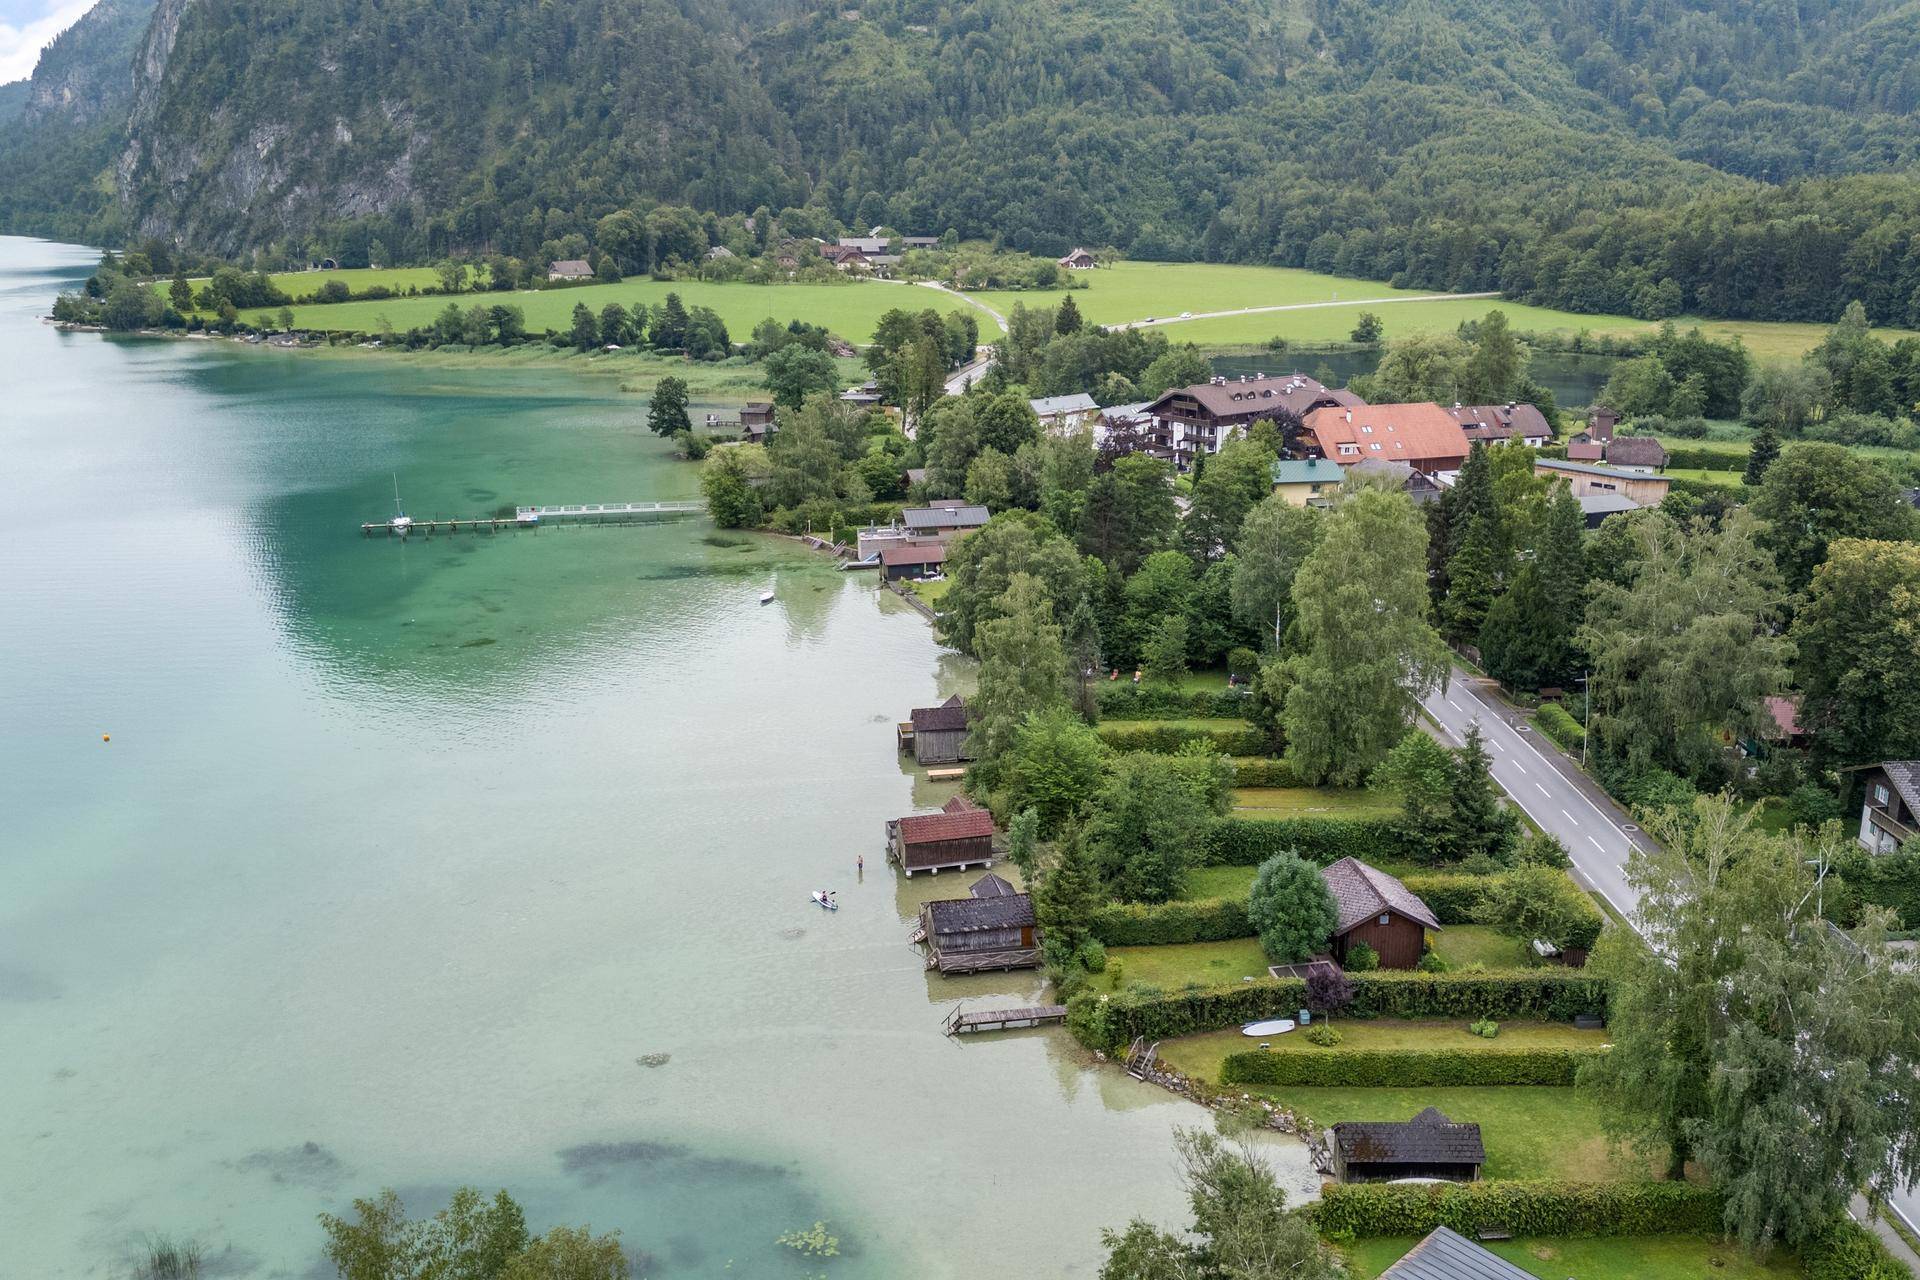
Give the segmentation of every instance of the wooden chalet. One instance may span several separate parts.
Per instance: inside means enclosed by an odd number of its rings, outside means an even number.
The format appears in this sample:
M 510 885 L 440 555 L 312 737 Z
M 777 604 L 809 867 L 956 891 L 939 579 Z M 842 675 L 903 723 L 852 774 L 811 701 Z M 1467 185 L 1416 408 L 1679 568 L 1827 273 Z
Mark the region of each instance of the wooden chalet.
M 969 733 L 967 707 L 964 698 L 955 694 L 937 707 L 917 708 L 911 712 L 909 721 L 900 723 L 896 731 L 900 750 L 913 749 L 916 763 L 923 765 L 959 763 L 972 758 L 965 752 Z
M 1862 847 L 1875 854 L 1891 853 L 1920 834 L 1920 793 L 1920 761 L 1884 761 L 1843 772 L 1858 773 L 1863 791 L 1862 807 L 1857 839 Z
M 1091 269 L 1097 265 L 1097 261 L 1094 255 L 1083 248 L 1076 247 L 1056 262 L 1059 267 L 1070 270 Z
M 1226 440 L 1258 420 L 1305 416 L 1317 408 L 1356 406 L 1364 403 L 1349 391 L 1328 389 L 1312 377 L 1296 373 L 1282 376 L 1257 375 L 1230 379 L 1218 376 L 1208 383 L 1172 388 L 1144 406 L 1141 415 L 1152 423 L 1146 430 L 1146 453 L 1173 461 L 1177 467 L 1189 466 L 1197 453 L 1217 453 Z
M 1040 963 L 1040 938 L 1030 897 L 997 875 L 988 874 L 971 885 L 968 898 L 924 902 L 916 935 L 927 943 L 926 967 L 947 974 L 1034 967 Z
M 1379 1280 L 1533 1280 L 1533 1274 L 1511 1263 L 1447 1227 L 1436 1228 L 1380 1275 Z
M 741 408 L 740 419 L 743 438 L 749 442 L 764 443 L 776 430 L 776 408 L 771 402 L 749 402 Z
M 595 272 L 586 260 L 555 260 L 550 263 L 547 277 L 549 281 L 580 281 L 593 279 Z
M 1492 444 L 1518 439 L 1533 447 L 1540 447 L 1552 441 L 1555 434 L 1542 413 L 1532 404 L 1510 402 L 1504 405 L 1463 406 L 1456 403 L 1448 413 L 1460 424 L 1469 443 L 1481 442 Z
M 1324 869 L 1322 875 L 1336 903 L 1337 919 L 1330 946 L 1331 956 L 1344 965 L 1352 944 L 1365 943 L 1377 953 L 1382 969 L 1415 969 L 1422 955 L 1425 931 L 1442 929 L 1429 907 L 1394 877 L 1348 856 Z
M 887 823 L 888 856 L 910 877 L 916 872 L 991 866 L 996 855 L 993 843 L 995 831 L 991 813 L 956 795 L 940 812 L 902 817 Z
M 1388 1181 L 1419 1178 L 1466 1182 L 1477 1181 L 1486 1158 L 1479 1124 L 1454 1122 L 1431 1106 L 1407 1122 L 1337 1122 L 1329 1130 L 1329 1154 L 1335 1179 L 1344 1183 Z

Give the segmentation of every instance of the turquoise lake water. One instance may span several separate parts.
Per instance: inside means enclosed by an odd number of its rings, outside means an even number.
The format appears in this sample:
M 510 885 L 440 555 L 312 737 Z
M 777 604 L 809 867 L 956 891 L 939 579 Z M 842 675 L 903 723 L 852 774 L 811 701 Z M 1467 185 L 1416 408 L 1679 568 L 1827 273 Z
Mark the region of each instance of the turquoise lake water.
M 327 1277 L 315 1217 L 390 1185 L 423 1209 L 463 1182 L 513 1191 L 535 1220 L 617 1228 L 647 1276 L 1092 1276 L 1100 1231 L 1136 1215 L 1183 1222 L 1168 1134 L 1205 1113 L 1090 1061 L 1059 1031 L 951 1042 L 938 1029 L 955 1001 L 1034 1001 L 1039 978 L 930 979 L 905 937 L 920 898 L 964 893 L 958 877 L 897 879 L 880 858 L 883 820 L 946 796 L 901 765 L 892 722 L 971 678 L 902 603 L 787 542 L 715 533 L 707 523 L 367 541 L 356 526 L 390 513 L 395 479 L 412 514 L 483 514 L 500 505 L 693 497 L 697 474 L 644 432 L 644 402 L 577 375 L 61 333 L 37 321 L 55 290 L 86 275 L 89 251 L 0 238 L 0 462 L 8 518 L 0 565 L 0 1274 L 120 1278 L 152 1232 L 201 1240 L 222 1277 Z M 820 1219 L 843 1238 L 843 1257 L 806 1267 L 773 1239 Z M 1292 1186 L 1312 1184 L 1299 1147 L 1273 1146 Z M 827 916 L 806 903 L 815 885 L 835 886 L 846 909 Z

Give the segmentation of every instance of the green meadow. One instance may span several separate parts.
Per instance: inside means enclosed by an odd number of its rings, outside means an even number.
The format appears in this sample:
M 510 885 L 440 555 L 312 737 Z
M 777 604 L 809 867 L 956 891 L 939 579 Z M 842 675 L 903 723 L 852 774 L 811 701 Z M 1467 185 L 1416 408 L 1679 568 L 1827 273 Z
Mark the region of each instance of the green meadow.
M 1078 310 L 1093 324 L 1112 325 L 1156 318 L 1167 338 L 1212 349 L 1257 346 L 1277 337 L 1302 346 L 1347 341 L 1361 310 L 1380 315 L 1387 340 L 1419 333 L 1446 332 L 1497 307 L 1522 331 L 1631 335 L 1652 331 L 1652 323 L 1621 316 L 1577 314 L 1489 298 L 1434 298 L 1426 292 L 1288 268 L 1221 264 L 1122 262 L 1078 275 L 1089 287 L 1071 292 Z M 584 303 L 596 312 L 609 303 L 657 306 L 676 291 L 687 305 L 713 308 L 738 340 L 767 317 L 820 324 L 849 341 L 865 343 L 883 313 L 895 308 L 950 310 L 967 305 L 955 296 L 900 283 L 872 281 L 780 284 L 669 282 L 637 277 L 620 283 L 506 293 L 412 297 L 293 307 L 297 328 L 377 333 L 385 323 L 400 331 L 427 326 L 448 303 L 507 302 L 523 309 L 530 331 L 567 330 L 574 305 Z M 1826 329 L 1818 324 L 1681 320 L 1722 338 L 1737 335 L 1761 358 L 1794 358 L 1819 343 Z M 378 283 L 397 290 L 438 284 L 438 274 L 430 268 L 275 273 L 273 280 L 292 295 L 311 294 L 328 280 L 341 280 L 357 291 Z M 1067 294 L 1056 291 L 986 291 L 968 295 L 985 339 L 1000 333 L 988 309 L 1005 315 L 1014 305 L 1055 306 Z M 1180 314 L 1297 305 L 1308 309 L 1178 320 Z M 1905 331 L 1881 330 L 1890 341 L 1906 335 Z

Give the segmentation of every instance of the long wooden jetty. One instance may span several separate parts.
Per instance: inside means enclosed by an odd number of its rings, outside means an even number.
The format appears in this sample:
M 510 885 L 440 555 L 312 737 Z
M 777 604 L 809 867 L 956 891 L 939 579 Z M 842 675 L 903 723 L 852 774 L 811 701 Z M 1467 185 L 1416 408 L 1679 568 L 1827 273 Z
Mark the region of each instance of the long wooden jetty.
M 943 1029 L 948 1036 L 972 1033 L 1032 1027 L 1064 1022 L 1068 1010 L 1063 1004 L 965 1012 L 957 1008 L 944 1020 Z
M 436 532 L 496 532 L 502 529 L 538 529 L 544 525 L 595 523 L 632 523 L 699 514 L 705 511 L 705 503 L 697 501 L 545 505 L 516 507 L 512 517 L 413 518 L 363 523 L 360 527 L 363 535 L 385 534 L 400 537 L 415 532 L 431 535 Z

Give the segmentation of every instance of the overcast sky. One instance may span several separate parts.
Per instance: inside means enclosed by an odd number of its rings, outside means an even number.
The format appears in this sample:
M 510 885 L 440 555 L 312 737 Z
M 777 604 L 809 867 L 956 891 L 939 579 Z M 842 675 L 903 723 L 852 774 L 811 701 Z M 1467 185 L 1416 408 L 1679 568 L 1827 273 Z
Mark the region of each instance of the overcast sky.
M 0 83 L 24 79 L 31 74 L 41 49 L 88 10 L 96 0 L 0 0 Z

